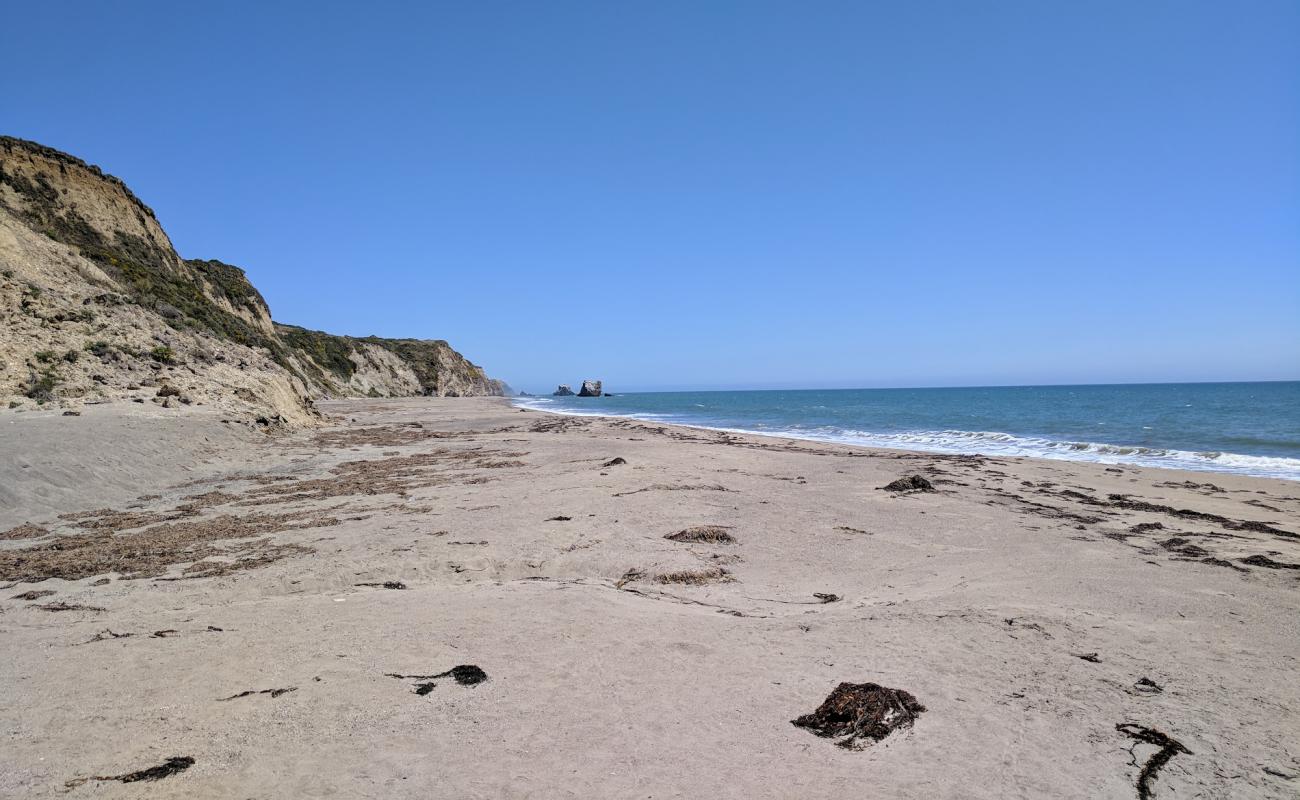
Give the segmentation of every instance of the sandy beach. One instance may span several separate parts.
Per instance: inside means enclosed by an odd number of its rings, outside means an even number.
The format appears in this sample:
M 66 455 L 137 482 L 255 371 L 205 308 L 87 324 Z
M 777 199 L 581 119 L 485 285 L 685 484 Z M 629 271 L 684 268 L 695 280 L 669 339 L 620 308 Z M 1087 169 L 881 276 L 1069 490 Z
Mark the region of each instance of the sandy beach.
M 518 409 L 502 398 L 415 398 L 321 402 L 328 426 L 270 436 L 200 408 L 167 409 L 124 403 L 86 406 L 76 418 L 47 410 L 8 415 L 0 427 L 0 636 L 6 656 L 0 664 L 0 795 L 5 797 L 762 798 L 859 796 L 937 798 L 1139 797 L 1139 783 L 1160 798 L 1291 798 L 1300 792 L 1300 485 L 1288 481 L 1058 461 L 942 455 L 858 448 Z M 840 683 L 872 683 L 909 693 L 925 710 L 883 740 L 842 747 L 790 722 L 814 711 Z M 879 487 L 917 475 L 934 491 L 888 491 Z

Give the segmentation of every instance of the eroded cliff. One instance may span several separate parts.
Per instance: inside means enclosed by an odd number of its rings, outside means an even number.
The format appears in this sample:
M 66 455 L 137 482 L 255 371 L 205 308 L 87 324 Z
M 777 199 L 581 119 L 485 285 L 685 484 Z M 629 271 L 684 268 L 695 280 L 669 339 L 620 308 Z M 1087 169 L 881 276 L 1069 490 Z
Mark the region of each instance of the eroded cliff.
M 267 422 L 304 425 L 313 419 L 312 398 L 322 396 L 501 395 L 506 389 L 441 340 L 358 338 L 332 335 L 274 323 L 267 303 L 240 268 L 219 261 L 181 259 L 153 212 L 120 180 L 72 156 L 32 142 L 0 136 L 0 401 L 10 408 L 128 398 L 161 404 L 212 404 Z

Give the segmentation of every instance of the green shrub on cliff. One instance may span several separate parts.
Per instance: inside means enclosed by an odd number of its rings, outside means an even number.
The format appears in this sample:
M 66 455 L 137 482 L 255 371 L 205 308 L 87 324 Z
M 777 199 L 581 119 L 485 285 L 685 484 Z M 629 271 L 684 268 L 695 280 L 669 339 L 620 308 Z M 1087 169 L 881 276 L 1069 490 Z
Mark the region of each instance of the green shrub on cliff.
M 54 398 L 53 391 L 61 379 L 53 367 L 49 367 L 38 373 L 32 374 L 24 391 L 24 395 L 42 404 Z
M 354 348 L 350 340 L 344 337 L 307 329 L 296 326 L 280 324 L 277 329 L 283 342 L 292 349 L 299 351 L 306 355 L 343 381 L 348 381 L 354 374 L 356 367 L 350 356 Z

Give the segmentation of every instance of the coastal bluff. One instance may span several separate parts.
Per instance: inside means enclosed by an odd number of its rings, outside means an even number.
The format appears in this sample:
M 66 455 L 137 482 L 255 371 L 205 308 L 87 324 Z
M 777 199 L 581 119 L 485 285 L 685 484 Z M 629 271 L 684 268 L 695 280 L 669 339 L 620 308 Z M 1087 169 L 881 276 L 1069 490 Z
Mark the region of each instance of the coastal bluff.
M 220 261 L 181 258 L 153 211 L 119 179 L 71 155 L 19 138 L 0 137 L 0 400 L 4 407 L 20 410 L 52 405 L 73 411 L 85 403 L 126 400 L 164 406 L 209 405 L 267 425 L 313 425 L 318 417 L 312 402 L 319 398 L 505 395 L 509 390 L 442 340 L 341 336 L 275 322 L 264 298 L 240 268 Z

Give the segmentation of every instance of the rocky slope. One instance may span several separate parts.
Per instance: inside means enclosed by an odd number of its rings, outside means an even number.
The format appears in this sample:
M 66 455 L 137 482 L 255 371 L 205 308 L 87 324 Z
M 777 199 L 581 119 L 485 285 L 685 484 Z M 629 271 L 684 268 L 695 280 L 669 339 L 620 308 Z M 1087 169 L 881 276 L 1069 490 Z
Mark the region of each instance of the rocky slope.
M 376 337 L 357 338 L 325 333 L 277 323 L 274 330 L 289 349 L 295 364 L 316 396 L 477 396 L 506 394 L 510 391 L 503 382 L 487 377 L 483 370 L 469 361 L 443 340 L 391 339 Z
M 141 402 L 211 404 L 266 423 L 306 424 L 315 417 L 311 398 L 323 396 L 500 395 L 507 389 L 442 341 L 343 337 L 274 323 L 268 306 L 241 269 L 216 260 L 182 260 L 154 215 L 120 180 L 72 156 L 25 140 L 0 136 L 0 375 L 0 405 L 21 409 L 54 402 L 63 405 L 128 398 Z

